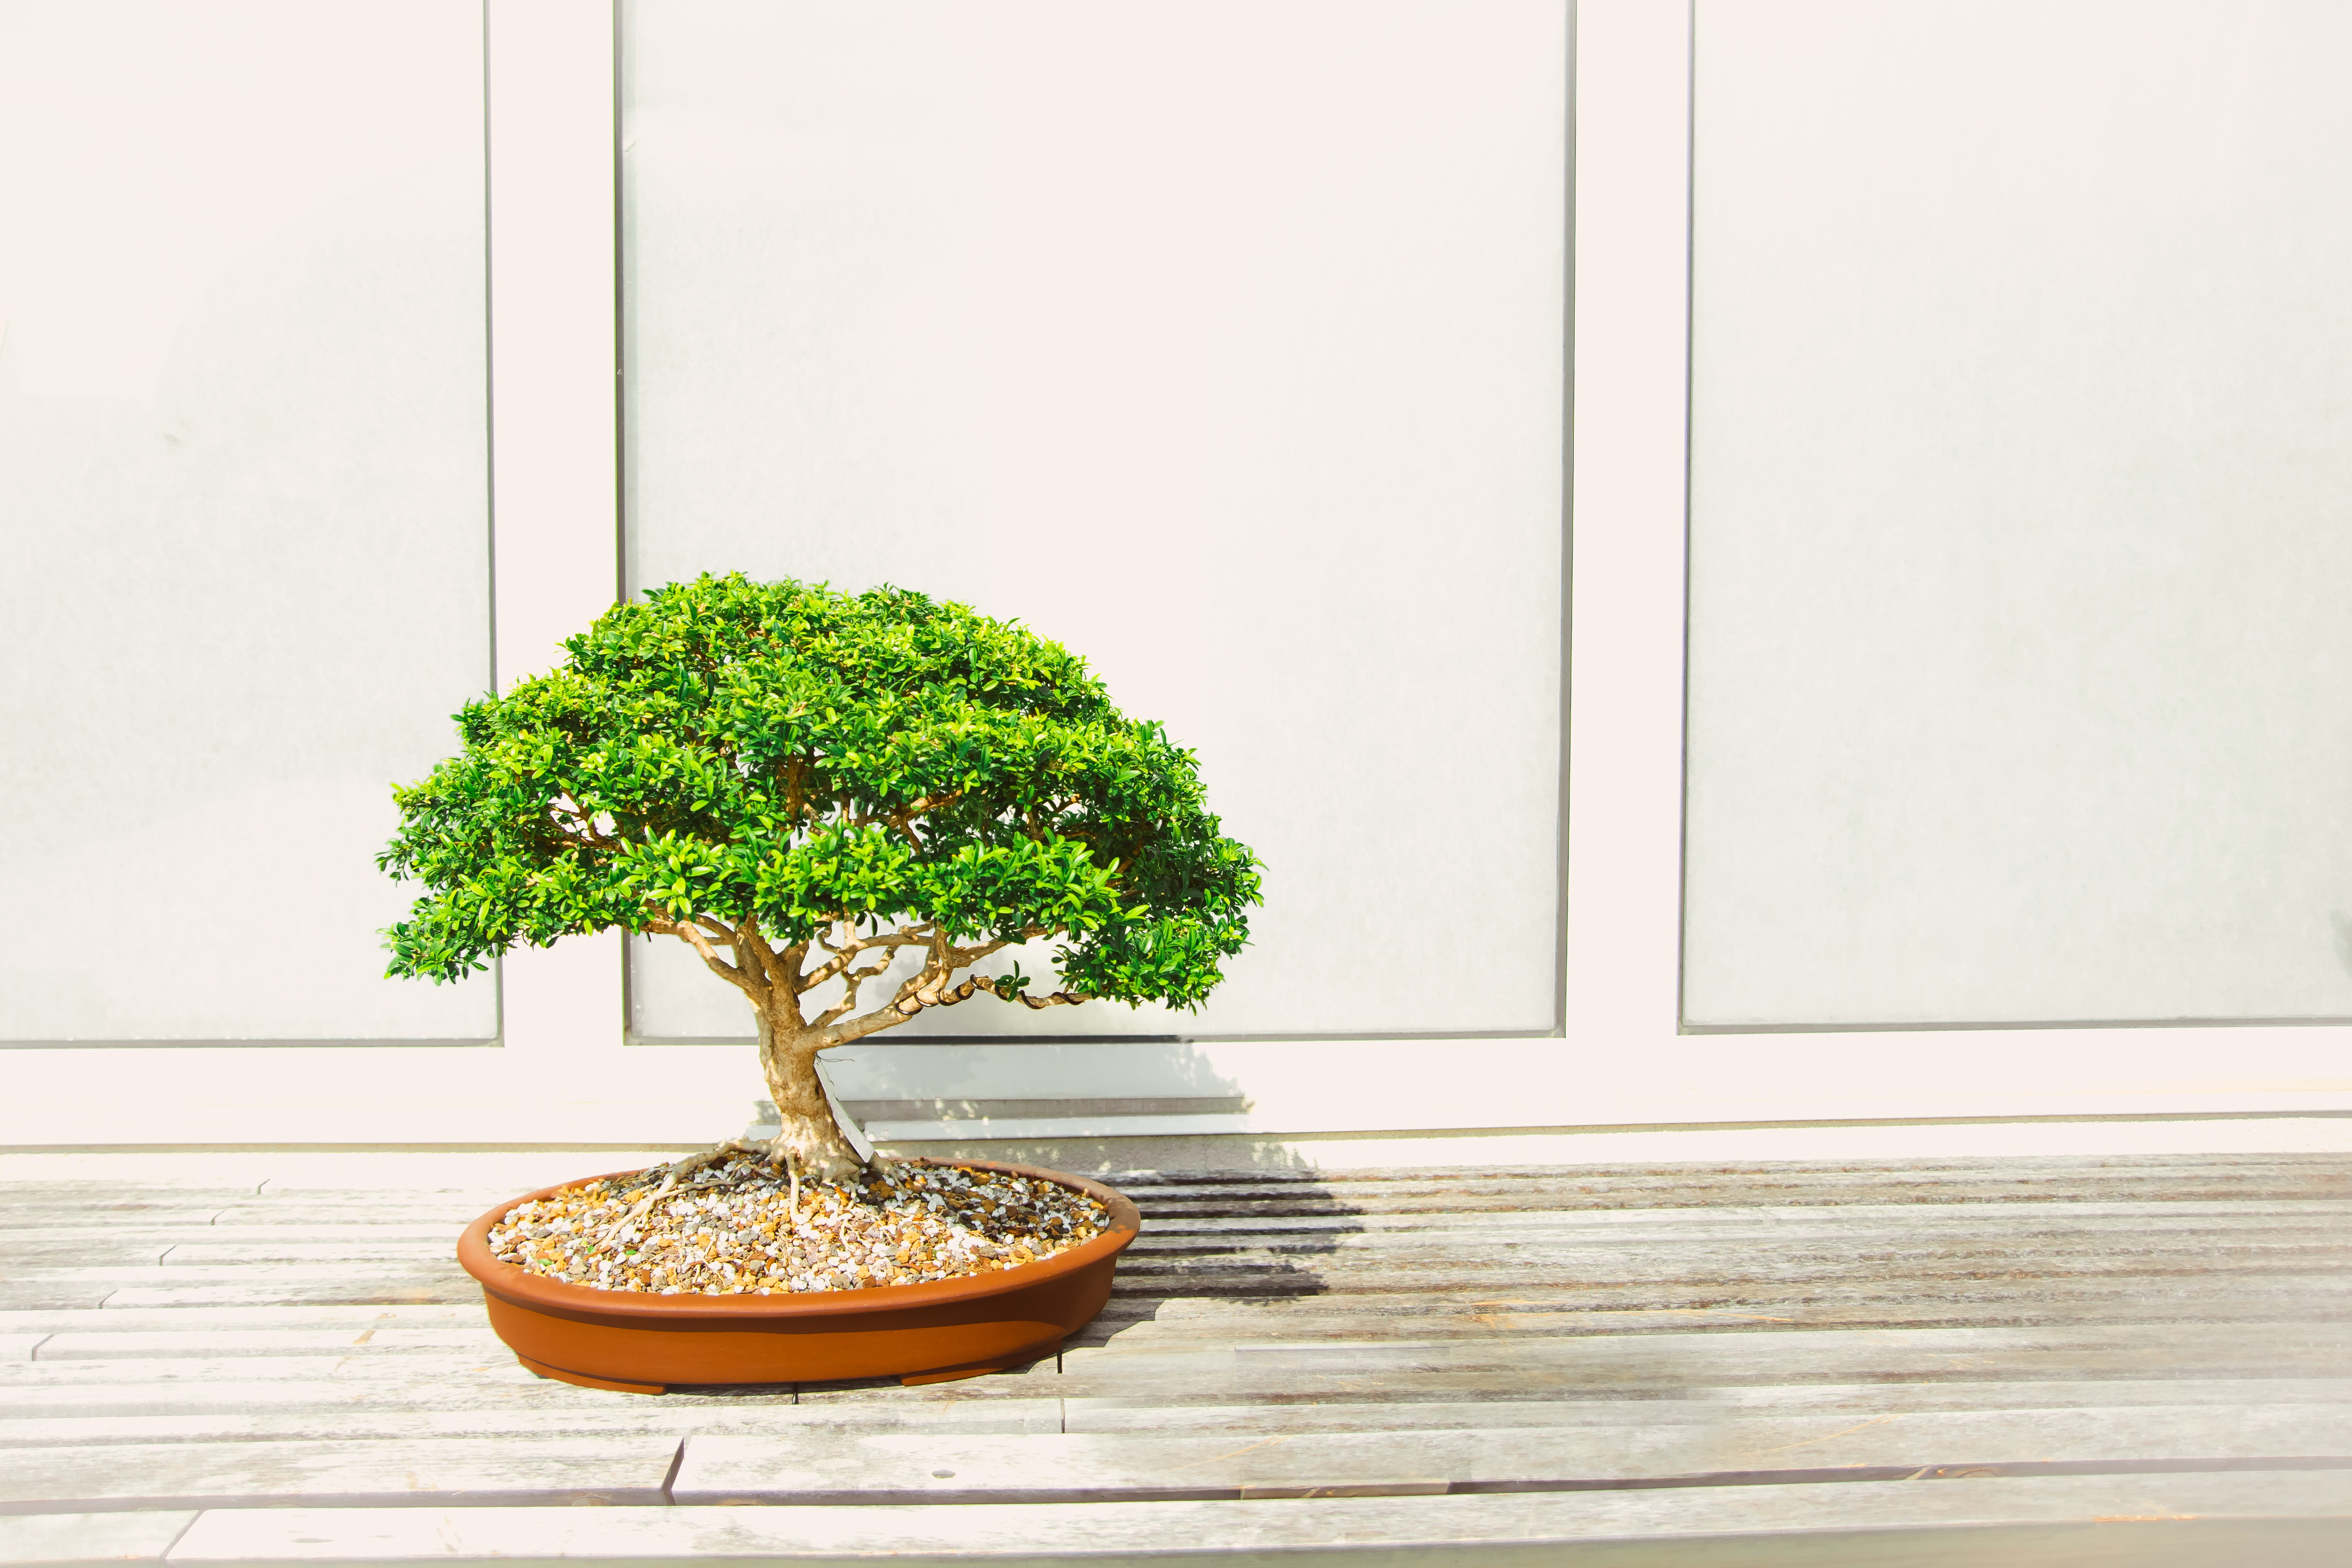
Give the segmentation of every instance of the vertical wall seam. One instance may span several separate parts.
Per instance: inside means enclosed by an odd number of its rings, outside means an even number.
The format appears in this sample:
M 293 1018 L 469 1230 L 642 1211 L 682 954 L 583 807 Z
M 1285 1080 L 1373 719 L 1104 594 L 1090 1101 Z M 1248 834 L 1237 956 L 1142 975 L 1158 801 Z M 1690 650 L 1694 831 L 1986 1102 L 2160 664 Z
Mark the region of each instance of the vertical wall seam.
M 1558 710 L 1559 806 L 1556 850 L 1555 1035 L 1565 1039 L 1569 1030 L 1568 991 L 1570 910 L 1570 820 L 1573 649 L 1572 636 L 1576 400 L 1575 356 L 1576 331 L 1578 26 L 1580 14 L 1577 0 L 1568 0 L 1564 103 L 1566 149 L 1563 190 L 1563 282 L 1561 518 L 1559 596 L 1559 682 Z
M 1693 522 L 1692 472 L 1695 344 L 1696 238 L 1696 115 L 1698 0 L 1687 0 L 1685 86 L 1684 364 L 1682 472 L 1682 524 L 1683 542 L 1679 683 L 1681 700 L 1677 818 L 1675 1029 L 1680 1034 L 1685 1028 L 1689 888 L 1690 699 Z
M 488 689 L 491 696 L 498 694 L 498 586 L 496 472 L 498 446 L 495 409 L 496 361 L 494 319 L 493 151 L 492 147 L 490 0 L 483 0 L 481 26 L 484 419 L 485 447 L 485 530 L 488 644 Z M 502 1048 L 507 1043 L 503 957 L 493 957 L 490 966 L 494 1021 L 492 1045 Z

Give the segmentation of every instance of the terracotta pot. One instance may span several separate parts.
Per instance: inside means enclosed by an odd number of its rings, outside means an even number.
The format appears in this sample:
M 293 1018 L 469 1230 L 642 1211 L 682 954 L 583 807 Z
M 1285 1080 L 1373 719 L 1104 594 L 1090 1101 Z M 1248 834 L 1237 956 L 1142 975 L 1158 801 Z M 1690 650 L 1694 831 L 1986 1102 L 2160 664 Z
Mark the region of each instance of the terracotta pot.
M 1109 1227 L 1092 1240 L 1038 1262 L 974 1276 L 914 1285 L 763 1296 L 646 1293 L 597 1289 L 538 1275 L 497 1258 L 488 1244 L 488 1231 L 514 1207 L 593 1178 L 581 1178 L 504 1203 L 469 1225 L 458 1242 L 457 1260 L 482 1286 L 491 1325 L 525 1367 L 542 1376 L 598 1388 L 659 1394 L 674 1385 L 812 1382 L 894 1376 L 914 1384 L 976 1375 L 1057 1353 L 1065 1338 L 1096 1317 L 1108 1299 L 1118 1256 L 1139 1232 L 1139 1215 L 1127 1197 L 1097 1182 L 1057 1173 L 992 1162 L 916 1159 L 907 1164 L 962 1167 L 1046 1180 L 1089 1194 L 1109 1210 Z

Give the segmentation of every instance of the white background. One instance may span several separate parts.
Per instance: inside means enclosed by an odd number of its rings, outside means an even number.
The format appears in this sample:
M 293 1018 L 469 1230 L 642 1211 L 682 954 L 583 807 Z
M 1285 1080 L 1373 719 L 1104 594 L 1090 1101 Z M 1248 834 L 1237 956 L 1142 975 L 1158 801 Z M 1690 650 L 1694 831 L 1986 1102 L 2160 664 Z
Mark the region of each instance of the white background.
M 1586 0 L 1577 10 L 1574 499 L 1570 920 L 1564 1040 L 1211 1042 L 1196 1046 L 898 1046 L 870 1052 L 852 1093 L 1106 1096 L 1217 1090 L 1250 1100 L 1234 1130 L 1270 1135 L 1353 1130 L 1542 1128 L 1924 1118 L 2352 1110 L 2344 1029 L 2324 1026 L 1678 1034 L 1689 68 L 1687 11 L 1659 0 Z M 688 1141 L 737 1131 L 755 1088 L 742 1047 L 624 1046 L 616 938 L 514 956 L 505 966 L 502 1048 L 24 1049 L 0 1055 L 0 1139 L 12 1143 Z M 562 632 L 585 622 L 614 592 L 611 38 L 589 9 L 544 0 L 498 0 L 492 13 L 491 304 L 497 443 L 499 669 L 504 679 L 546 664 Z

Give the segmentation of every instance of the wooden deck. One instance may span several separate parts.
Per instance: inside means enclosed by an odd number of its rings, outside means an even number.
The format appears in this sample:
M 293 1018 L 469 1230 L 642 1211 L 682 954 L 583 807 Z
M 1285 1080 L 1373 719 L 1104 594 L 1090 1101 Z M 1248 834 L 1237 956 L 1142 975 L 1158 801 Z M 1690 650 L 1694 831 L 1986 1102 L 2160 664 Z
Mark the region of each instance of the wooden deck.
M 461 1223 L 526 1184 L 468 1157 L 378 1156 L 366 1184 L 278 1175 L 255 1153 L 231 1184 L 221 1156 L 149 1161 L 144 1177 L 12 1182 L 0 1194 L 0 1563 L 778 1559 L 1273 1562 L 1344 1546 L 1354 1563 L 2352 1563 L 2352 1154 L 2197 1156 L 1227 1175 L 1154 1172 L 1118 1178 L 1147 1215 L 1108 1312 L 1056 1362 L 956 1384 L 717 1388 L 648 1399 L 538 1381 L 501 1350 L 450 1249 Z M 628 1162 L 578 1153 L 535 1156 L 560 1176 Z

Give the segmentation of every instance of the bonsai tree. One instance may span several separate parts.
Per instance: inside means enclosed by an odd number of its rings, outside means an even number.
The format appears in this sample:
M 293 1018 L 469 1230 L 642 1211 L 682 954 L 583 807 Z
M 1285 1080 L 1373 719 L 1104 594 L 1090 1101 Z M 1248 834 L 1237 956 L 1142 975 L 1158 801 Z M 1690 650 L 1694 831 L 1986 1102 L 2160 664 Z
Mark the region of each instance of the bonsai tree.
M 1258 861 L 1207 812 L 1193 758 L 1153 723 L 1124 718 L 1081 659 L 1022 626 L 898 588 L 851 595 L 792 581 L 759 584 L 735 574 L 663 587 L 602 615 L 556 670 L 467 706 L 456 717 L 464 749 L 419 783 L 394 790 L 402 822 L 378 866 L 427 889 L 387 935 L 391 974 L 457 981 L 511 945 L 612 929 L 676 937 L 751 1005 L 763 1073 L 782 1124 L 769 1153 L 814 1176 L 839 1180 L 860 1165 L 832 1118 L 814 1067 L 819 1053 L 981 995 L 1032 1009 L 1107 999 L 1196 1008 L 1247 940 L 1246 910 L 1259 901 Z M 1011 945 L 1055 937 L 1056 988 L 975 967 Z M 915 964 L 883 1000 L 863 993 L 904 956 Z

